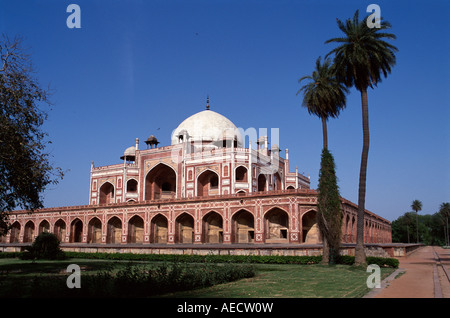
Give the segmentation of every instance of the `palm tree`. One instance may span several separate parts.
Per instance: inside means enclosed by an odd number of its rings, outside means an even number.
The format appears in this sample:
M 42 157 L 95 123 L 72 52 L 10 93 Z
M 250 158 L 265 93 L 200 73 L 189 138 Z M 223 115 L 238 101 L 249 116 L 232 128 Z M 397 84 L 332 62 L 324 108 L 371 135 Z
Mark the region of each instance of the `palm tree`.
M 418 211 L 421 211 L 422 209 L 422 202 L 419 200 L 414 200 L 411 205 L 412 211 L 413 209 L 416 213 L 416 227 L 417 243 L 419 243 L 418 226 Z
M 348 89 L 340 82 L 336 79 L 334 67 L 330 59 L 326 59 L 321 64 L 321 56 L 316 61 L 315 69 L 311 76 L 304 76 L 297 81 L 300 83 L 304 80 L 310 80 L 297 93 L 297 95 L 303 92 L 303 97 L 302 106 L 306 107 L 309 113 L 317 116 L 322 120 L 323 140 L 323 146 L 319 178 L 318 213 L 317 215 L 319 228 L 322 234 L 323 240 L 323 252 L 322 263 L 334 264 L 339 253 L 342 216 L 341 211 L 341 206 L 333 156 L 328 152 L 327 121 L 329 117 L 336 118 L 339 114 L 346 104 L 346 96 Z
M 337 23 L 340 30 L 344 33 L 345 37 L 333 38 L 324 43 L 329 43 L 334 42 L 340 45 L 328 53 L 326 57 L 334 53 L 334 61 L 337 79 L 344 83 L 348 88 L 353 86 L 361 93 L 363 137 L 363 144 L 360 169 L 358 201 L 357 236 L 357 241 L 355 249 L 355 265 L 358 266 L 365 264 L 366 260 L 364 249 L 364 220 L 367 164 L 369 147 L 369 129 L 367 89 L 376 86 L 381 80 L 382 74 L 385 78 L 391 71 L 391 67 L 395 65 L 396 59 L 394 52 L 398 51 L 396 47 L 386 42 L 384 39 L 396 39 L 395 35 L 383 32 L 392 26 L 386 21 L 381 20 L 379 28 L 369 28 L 366 23 L 366 18 L 359 22 L 359 13 L 357 9 L 352 19 L 347 19 L 345 23 L 337 19 Z
M 300 83 L 304 80 L 310 80 L 309 82 L 298 90 L 297 95 L 303 92 L 303 97 L 302 106 L 306 107 L 309 113 L 317 116 L 322 120 L 323 138 L 323 148 L 328 149 L 327 126 L 328 117 L 337 118 L 340 112 L 346 106 L 346 94 L 348 93 L 348 89 L 340 82 L 336 78 L 335 73 L 335 69 L 330 59 L 325 59 L 322 65 L 320 56 L 316 61 L 315 69 L 311 76 L 304 76 L 297 81 Z
M 440 205 L 440 209 L 439 212 L 446 221 L 446 229 L 447 227 L 446 236 L 446 245 L 449 246 L 450 246 L 449 231 L 448 219 L 450 216 L 450 204 L 449 202 L 445 202 Z

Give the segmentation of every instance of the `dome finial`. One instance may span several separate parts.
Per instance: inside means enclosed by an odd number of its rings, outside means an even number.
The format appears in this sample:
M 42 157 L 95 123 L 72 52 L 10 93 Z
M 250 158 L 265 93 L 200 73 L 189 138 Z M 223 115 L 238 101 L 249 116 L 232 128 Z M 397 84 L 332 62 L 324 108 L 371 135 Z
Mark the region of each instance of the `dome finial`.
M 209 110 L 210 109 L 209 102 L 209 95 L 207 95 L 207 101 L 206 106 L 206 110 Z

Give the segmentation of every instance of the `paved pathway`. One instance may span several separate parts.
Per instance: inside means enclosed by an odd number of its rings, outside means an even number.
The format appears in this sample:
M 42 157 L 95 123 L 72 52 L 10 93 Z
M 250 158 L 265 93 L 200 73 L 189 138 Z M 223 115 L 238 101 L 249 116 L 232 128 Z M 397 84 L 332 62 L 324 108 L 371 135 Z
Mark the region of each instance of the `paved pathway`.
M 437 247 L 425 246 L 415 251 L 407 257 L 399 257 L 399 271 L 392 276 L 398 275 L 401 271 L 405 271 L 402 275 L 395 279 L 391 278 L 384 282 L 381 290 L 374 290 L 367 297 L 384 298 L 450 298 L 450 284 L 449 279 L 442 267 L 441 264 L 446 267 L 448 273 L 450 273 L 450 250 Z M 438 260 L 436 254 L 440 256 Z

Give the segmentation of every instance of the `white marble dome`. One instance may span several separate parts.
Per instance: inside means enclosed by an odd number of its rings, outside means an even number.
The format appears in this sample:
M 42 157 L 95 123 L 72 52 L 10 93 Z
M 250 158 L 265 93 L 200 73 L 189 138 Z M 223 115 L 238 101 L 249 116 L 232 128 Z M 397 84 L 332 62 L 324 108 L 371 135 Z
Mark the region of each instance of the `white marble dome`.
M 237 147 L 242 147 L 243 143 L 243 138 L 238 128 L 226 117 L 216 112 L 207 109 L 191 116 L 186 119 L 173 131 L 171 141 L 172 145 L 180 143 L 184 141 L 182 136 L 187 134 L 189 141 L 205 143 L 215 143 L 225 139 L 230 140 L 237 140 Z

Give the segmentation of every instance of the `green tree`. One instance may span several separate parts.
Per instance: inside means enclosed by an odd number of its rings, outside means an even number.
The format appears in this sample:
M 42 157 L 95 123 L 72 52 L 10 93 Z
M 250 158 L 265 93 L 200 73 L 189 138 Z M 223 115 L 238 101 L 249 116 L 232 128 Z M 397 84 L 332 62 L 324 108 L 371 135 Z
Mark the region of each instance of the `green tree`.
M 5 34 L 0 39 L 0 189 L 0 235 L 5 235 L 8 229 L 7 220 L 7 213 L 19 207 L 30 210 L 34 210 L 43 207 L 42 199 L 40 195 L 48 185 L 57 183 L 63 174 L 61 169 L 53 167 L 45 148 L 49 142 L 45 140 L 47 135 L 41 128 L 48 114 L 39 107 L 43 104 L 49 105 L 49 91 L 42 88 L 35 78 L 30 58 L 22 47 L 22 42 L 20 38 L 9 39 Z
M 383 39 L 396 39 L 395 35 L 383 31 L 391 27 L 390 23 L 381 19 L 379 28 L 376 27 L 372 28 L 368 27 L 366 22 L 367 18 L 360 21 L 358 9 L 352 19 L 347 19 L 345 23 L 337 19 L 337 23 L 340 30 L 344 33 L 344 37 L 332 38 L 324 43 L 338 43 L 339 46 L 330 51 L 326 57 L 334 54 L 334 61 L 337 79 L 342 82 L 348 87 L 354 86 L 361 94 L 363 139 L 363 143 L 360 168 L 358 196 L 357 239 L 355 251 L 355 265 L 360 266 L 366 263 L 366 258 L 364 250 L 364 221 L 367 165 L 370 139 L 369 134 L 369 119 L 367 89 L 372 88 L 381 82 L 382 76 L 387 77 L 387 74 L 391 72 L 391 67 L 395 65 L 396 61 L 395 53 L 398 49 Z
M 319 228 L 321 232 L 325 243 L 326 240 L 328 247 L 328 264 L 335 264 L 339 254 L 341 242 L 342 226 L 342 215 L 341 202 L 337 182 L 334 159 L 331 153 L 325 147 L 322 152 L 320 174 L 319 172 L 318 195 L 318 209 L 317 220 Z
M 449 202 L 445 202 L 440 205 L 440 209 L 439 212 L 443 220 L 445 220 L 445 227 L 443 228 L 446 228 L 445 235 L 445 241 L 447 246 L 450 246 L 449 228 L 450 208 L 450 204 Z
M 416 228 L 417 234 L 416 232 L 417 244 L 419 241 L 419 233 L 418 216 L 418 212 L 422 210 L 422 202 L 419 200 L 414 200 L 411 205 L 412 211 L 413 209 L 416 213 Z
M 306 107 L 309 113 L 317 116 L 322 120 L 323 140 L 323 148 L 328 149 L 327 126 L 327 122 L 328 118 L 336 118 L 339 116 L 340 112 L 346 105 L 346 94 L 348 93 L 348 89 L 340 82 L 336 78 L 335 69 L 330 59 L 325 59 L 322 65 L 321 60 L 321 56 L 316 61 L 315 69 L 312 74 L 313 75 L 304 76 L 297 81 L 300 83 L 305 80 L 310 80 L 298 90 L 297 95 L 303 92 L 302 106 Z
M 52 260 L 57 259 L 65 259 L 65 254 L 60 248 L 60 243 L 55 234 L 47 232 L 42 232 L 37 236 L 35 240 L 31 246 L 26 248 L 28 250 L 22 254 L 22 259 L 48 259 Z
M 416 235 L 421 238 L 421 242 L 427 245 L 444 245 L 446 240 L 445 227 L 445 220 L 440 212 L 429 215 L 418 215 L 414 212 L 407 212 L 392 222 L 392 238 L 393 242 L 409 243 L 408 231 L 412 233 L 412 240 L 417 241 Z M 413 221 L 417 217 L 419 221 Z

